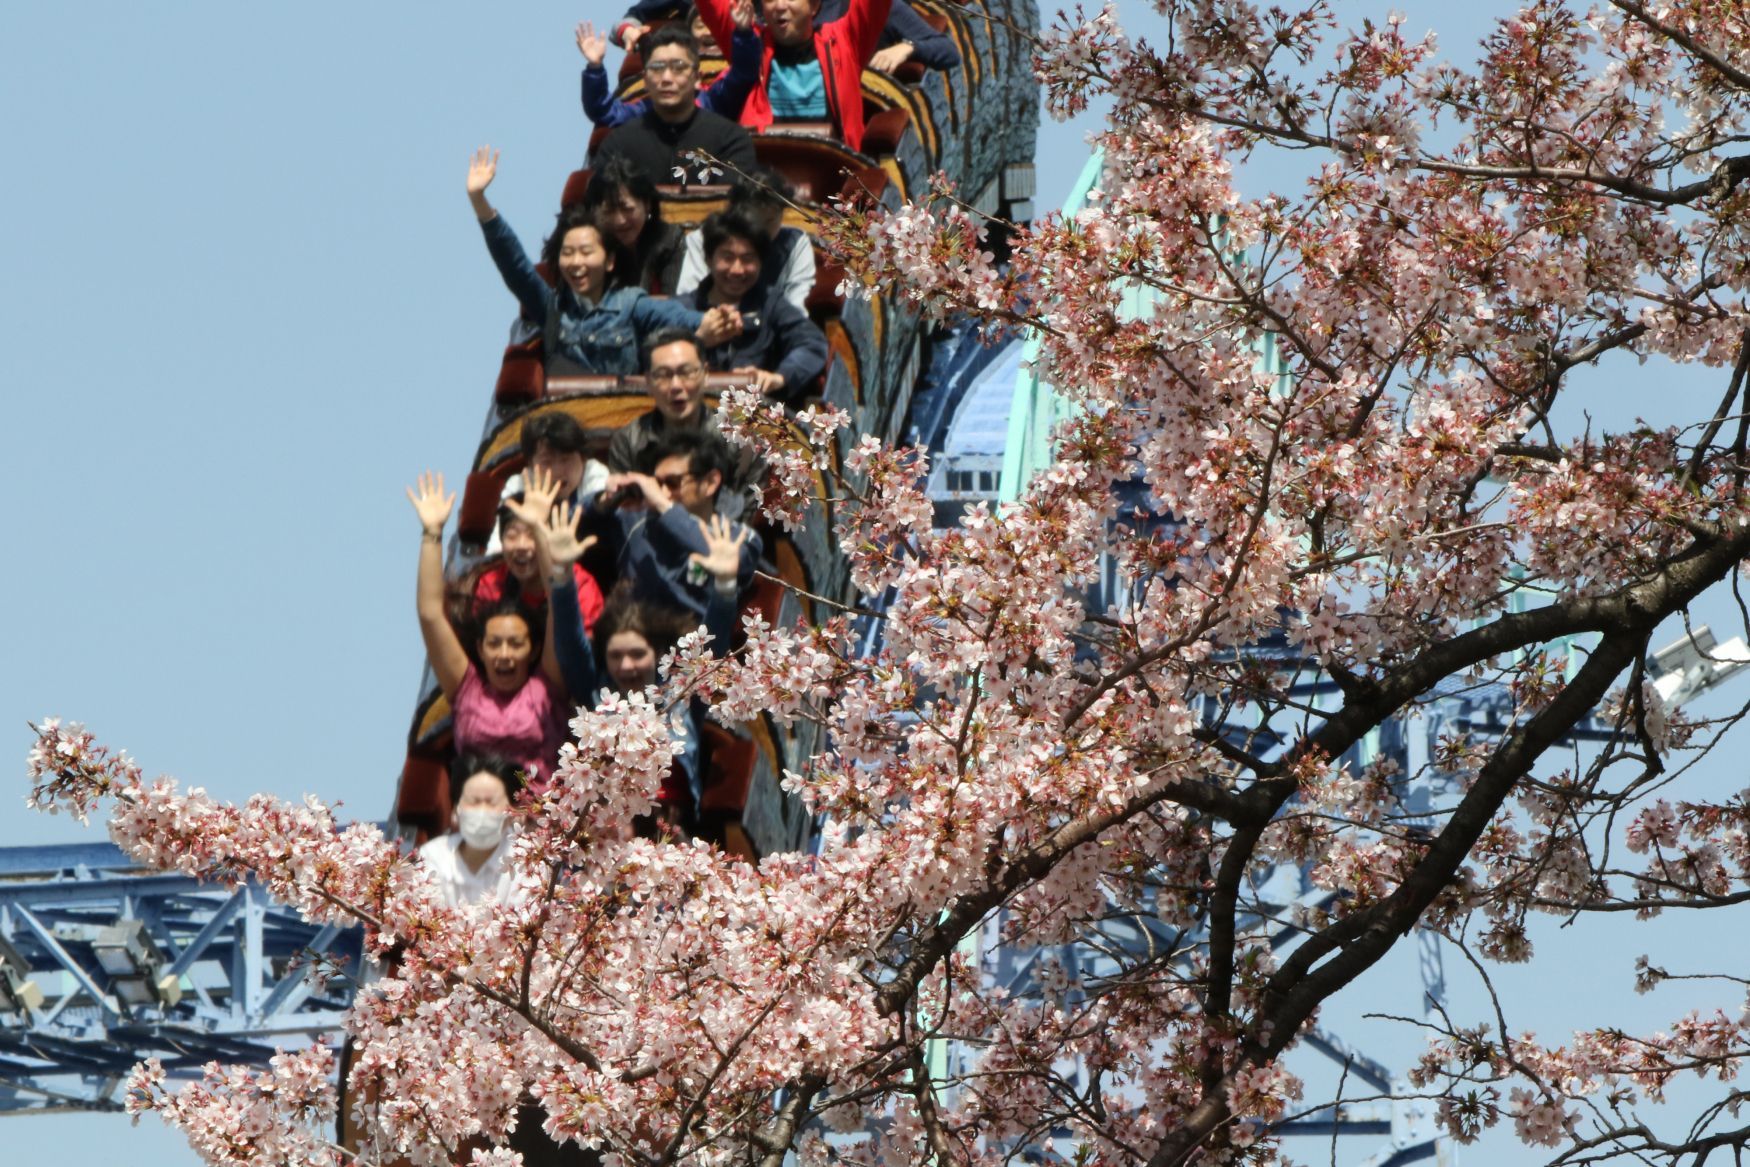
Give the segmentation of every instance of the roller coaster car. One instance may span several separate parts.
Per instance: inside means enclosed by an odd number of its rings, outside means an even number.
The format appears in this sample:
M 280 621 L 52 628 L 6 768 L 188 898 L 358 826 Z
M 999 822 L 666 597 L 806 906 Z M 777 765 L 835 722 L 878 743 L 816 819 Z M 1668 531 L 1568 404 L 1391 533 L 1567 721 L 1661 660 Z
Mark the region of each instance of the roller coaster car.
M 702 836 L 735 854 L 756 860 L 756 849 L 740 824 L 740 816 L 762 759 L 774 774 L 782 769 L 770 727 L 755 722 L 738 730 L 707 722 L 702 730 L 701 772 L 703 783 L 701 814 Z M 448 768 L 454 754 L 449 704 L 436 690 L 420 704 L 399 781 L 396 820 L 420 841 L 446 832 L 450 815 Z M 784 586 L 762 576 L 743 604 L 743 611 L 777 622 L 786 593 Z M 469 608 L 475 570 L 451 586 L 451 608 Z
M 701 727 L 701 772 L 704 779 L 698 821 L 699 835 L 736 856 L 757 863 L 759 852 L 740 821 L 763 752 L 768 765 L 778 765 L 771 730 L 760 722 L 741 733 L 707 720 Z M 400 776 L 400 795 L 396 815 L 399 824 L 414 831 L 419 842 L 447 833 L 451 810 L 448 786 L 450 740 L 447 728 L 438 741 L 422 744 L 409 751 Z
M 818 205 L 826 200 L 814 195 L 814 184 L 834 183 L 829 192 L 848 199 L 867 195 L 880 201 L 891 184 L 887 171 L 831 140 L 812 135 L 782 132 L 756 137 L 756 148 L 770 152 L 770 164 L 798 187 L 799 201 Z M 501 417 L 543 399 L 551 390 L 539 339 L 506 346 L 494 390 L 494 401 Z M 827 332 L 836 358 L 850 360 L 854 377 L 857 361 L 851 343 L 836 322 L 844 303 L 837 290 L 844 277 L 843 267 L 824 254 L 817 253 L 816 280 L 804 305 L 813 319 Z M 728 187 L 660 187 L 662 219 L 690 227 L 727 203 Z M 570 174 L 561 197 L 566 207 L 582 199 L 591 171 L 587 168 Z M 809 231 L 813 227 L 813 215 L 792 210 L 786 214 L 786 223 Z M 536 267 L 551 286 L 554 280 L 543 264 Z
M 755 156 L 762 165 L 778 172 L 790 183 L 799 202 L 822 205 L 842 187 L 845 173 L 870 167 L 872 161 L 818 130 L 825 124 L 797 123 L 774 128 L 753 138 Z
M 846 177 L 880 169 L 903 199 L 906 195 L 906 178 L 896 158 L 908 140 L 907 132 L 913 124 L 910 112 L 903 108 L 875 108 L 869 112 L 862 151 L 853 150 L 828 133 L 824 123 L 782 123 L 753 138 L 754 153 L 761 164 L 779 172 L 793 185 L 798 201 L 820 205 L 846 188 Z
M 763 762 L 769 773 L 781 773 L 782 762 L 772 730 L 762 719 L 735 730 L 708 721 L 701 727 L 701 772 L 703 784 L 699 823 L 701 836 L 735 855 L 757 862 L 757 849 L 740 821 L 756 774 Z M 395 819 L 420 841 L 446 832 L 451 810 L 448 787 L 448 766 L 453 754 L 448 703 L 440 693 L 433 693 L 419 710 L 400 777 Z M 761 576 L 742 606 L 744 613 L 757 613 L 770 622 L 778 621 L 787 593 L 783 585 Z M 452 602 L 466 606 L 467 597 L 452 593 Z
M 891 75 L 865 70 L 861 82 L 867 128 L 862 151 L 852 151 L 820 127 L 786 123 L 754 137 L 755 155 L 797 185 L 800 208 L 786 212 L 787 223 L 813 231 L 820 207 L 835 195 L 864 193 L 892 207 L 941 168 L 974 200 L 1026 198 L 1006 190 L 1007 174 L 1032 156 L 1038 102 L 1028 54 L 1011 29 L 1037 19 L 1033 7 L 992 0 L 912 0 L 926 21 L 952 38 L 961 51 L 962 68 L 944 73 L 909 64 Z M 450 564 L 453 586 L 462 590 L 483 560 L 503 485 L 521 466 L 520 437 L 523 419 L 553 409 L 576 417 L 602 452 L 612 430 L 650 408 L 639 378 L 578 377 L 545 368 L 539 340 L 506 347 L 493 394 L 493 408 L 464 493 Z M 845 274 L 830 256 L 817 252 L 817 277 L 806 304 L 827 335 L 833 356 L 823 390 L 828 401 L 851 412 L 857 432 L 891 436 L 901 428 L 918 366 L 923 322 L 879 292 L 844 303 L 836 292 Z M 806 758 L 822 748 L 816 728 L 804 722 L 780 728 L 762 717 L 739 727 L 707 726 L 701 733 L 710 756 L 710 782 L 703 800 L 703 829 L 727 849 L 743 855 L 802 846 L 809 832 L 806 811 L 777 786 L 787 760 Z M 815 596 L 840 597 L 849 589 L 848 569 L 830 541 L 830 502 L 821 482 L 803 530 L 793 536 L 772 530 L 767 541 L 774 578 L 760 578 L 744 599 L 743 611 L 779 625 L 814 615 Z M 449 708 L 427 670 L 417 705 L 396 805 L 396 818 L 411 832 L 439 833 L 448 822 Z M 692 226 L 725 203 L 727 187 L 664 191 L 661 214 L 666 221 Z M 643 93 L 640 57 L 629 53 L 620 65 L 620 97 L 634 100 Z M 581 201 L 591 172 L 585 168 L 569 176 L 560 202 L 567 207 Z M 702 71 L 709 80 L 725 64 L 711 60 Z

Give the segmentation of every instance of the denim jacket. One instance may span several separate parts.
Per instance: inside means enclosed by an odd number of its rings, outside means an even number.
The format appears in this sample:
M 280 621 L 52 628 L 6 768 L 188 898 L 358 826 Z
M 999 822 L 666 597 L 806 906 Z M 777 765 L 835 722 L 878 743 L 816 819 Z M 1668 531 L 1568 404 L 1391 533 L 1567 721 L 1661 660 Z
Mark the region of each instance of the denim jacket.
M 568 287 L 552 288 L 545 283 L 501 214 L 481 225 L 488 249 L 504 281 L 520 303 L 524 317 L 541 328 L 547 361 L 562 358 L 586 373 L 628 375 L 637 373 L 643 336 L 664 326 L 696 330 L 703 315 L 676 301 L 652 299 L 641 287 L 622 287 L 607 292 L 600 301 L 580 300 Z

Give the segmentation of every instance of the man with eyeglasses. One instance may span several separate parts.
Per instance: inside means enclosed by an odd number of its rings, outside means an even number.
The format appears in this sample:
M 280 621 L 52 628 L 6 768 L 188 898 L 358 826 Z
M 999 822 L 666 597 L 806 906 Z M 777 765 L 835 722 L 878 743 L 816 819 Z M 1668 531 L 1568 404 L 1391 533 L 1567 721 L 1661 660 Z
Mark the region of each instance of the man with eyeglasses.
M 702 433 L 720 437 L 717 414 L 703 399 L 707 377 L 704 353 L 697 338 L 683 329 L 662 329 L 652 335 L 645 345 L 646 382 L 654 408 L 616 430 L 610 440 L 606 465 L 610 474 L 627 474 L 638 470 L 644 462 L 645 452 L 666 435 L 674 433 Z M 728 518 L 737 519 L 750 510 L 764 467 L 745 449 L 731 461 L 717 507 Z
M 753 0 L 738 0 L 732 9 L 735 30 L 728 53 L 728 67 L 722 70 L 709 86 L 700 90 L 696 99 L 699 107 L 736 121 L 748 94 L 758 84 L 763 44 L 753 25 Z M 649 104 L 645 98 L 622 103 L 614 94 L 604 63 L 609 36 L 605 30 L 598 32 L 591 22 L 581 23 L 576 30 L 576 43 L 586 62 L 582 77 L 581 95 L 584 112 L 594 125 L 614 128 L 641 115 Z M 695 15 L 690 28 L 704 53 L 710 54 L 709 33 Z
M 715 433 L 692 430 L 666 433 L 642 452 L 642 471 L 610 475 L 605 488 L 586 509 L 586 528 L 615 551 L 621 581 L 629 583 L 634 598 L 642 602 L 669 605 L 703 620 L 715 589 L 740 592 L 750 584 L 763 549 L 759 535 L 738 522 L 729 521 L 724 533 L 739 544 L 739 568 L 734 582 L 719 581 L 699 563 L 712 552 L 706 537 L 713 519 L 722 524 L 716 501 L 727 476 L 730 454 L 724 439 Z
M 754 150 L 746 130 L 732 120 L 701 108 L 697 105 L 699 44 L 688 29 L 677 25 L 664 25 L 642 40 L 646 105 L 641 115 L 613 130 L 597 151 L 596 162 L 616 154 L 627 158 L 658 185 L 685 184 L 690 181 L 730 182 L 734 173 L 701 176 L 701 165 L 687 160 L 689 152 L 700 151 L 743 171 L 755 166 Z

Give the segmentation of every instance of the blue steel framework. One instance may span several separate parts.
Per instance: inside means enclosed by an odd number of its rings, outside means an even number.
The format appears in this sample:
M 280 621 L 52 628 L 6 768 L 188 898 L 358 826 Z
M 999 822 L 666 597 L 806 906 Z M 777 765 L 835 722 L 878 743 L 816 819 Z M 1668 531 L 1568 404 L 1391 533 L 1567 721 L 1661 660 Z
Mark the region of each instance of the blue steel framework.
M 0 1114 L 120 1109 L 124 1076 L 137 1061 L 155 1055 L 173 1078 L 193 1077 L 207 1061 L 262 1063 L 280 1046 L 299 1045 L 337 1031 L 359 967 L 359 932 L 309 924 L 250 884 L 231 890 L 182 875 L 145 873 L 110 843 L 0 849 Z

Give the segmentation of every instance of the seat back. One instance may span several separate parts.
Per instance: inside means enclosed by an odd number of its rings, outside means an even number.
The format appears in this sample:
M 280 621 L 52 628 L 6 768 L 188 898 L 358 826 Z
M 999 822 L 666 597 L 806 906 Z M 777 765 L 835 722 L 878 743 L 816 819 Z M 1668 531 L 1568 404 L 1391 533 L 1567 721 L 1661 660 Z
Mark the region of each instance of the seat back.
M 760 163 L 782 174 L 795 190 L 798 201 L 820 205 L 841 188 L 845 172 L 868 166 L 868 160 L 833 139 L 799 132 L 792 126 L 787 125 L 754 137 L 755 154 Z
M 502 359 L 500 373 L 494 389 L 494 400 L 501 412 L 530 404 L 540 399 L 546 391 L 541 339 L 537 337 L 523 344 L 507 346 Z
M 457 526 L 457 534 L 464 542 L 483 543 L 489 538 L 496 521 L 504 486 L 510 477 L 521 470 L 522 459 L 519 453 L 493 466 L 470 473 L 465 488 Z
M 584 198 L 592 171 L 586 167 L 573 172 L 568 176 L 562 192 L 560 204 L 562 210 L 581 203 Z

